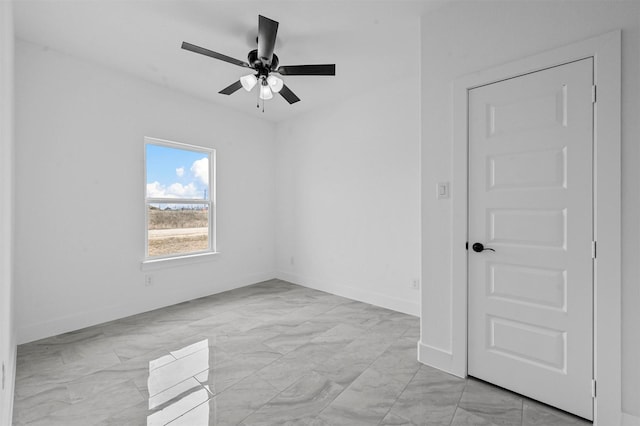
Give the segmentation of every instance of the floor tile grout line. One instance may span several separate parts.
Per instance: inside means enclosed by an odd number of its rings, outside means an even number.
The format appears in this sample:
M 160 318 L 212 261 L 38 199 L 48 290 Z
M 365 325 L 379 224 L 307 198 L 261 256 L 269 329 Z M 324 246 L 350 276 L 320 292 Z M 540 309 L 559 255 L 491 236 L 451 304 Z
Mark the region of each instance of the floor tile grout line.
M 305 374 L 293 383 L 281 391 L 272 384 L 268 380 L 264 379 L 268 384 L 278 390 L 279 392 L 266 402 L 259 408 L 254 410 L 249 414 L 242 419 L 238 424 L 242 423 L 245 420 L 261 408 L 267 405 L 290 387 L 296 384 L 300 380 L 308 374 Z M 286 356 L 288 354 L 284 354 L 278 358 L 263 367 L 252 374 L 258 374 L 259 372 Z M 338 395 L 339 395 L 343 392 L 341 391 Z M 318 367 L 315 364 L 314 367 Z M 313 368 L 311 371 L 314 372 Z M 242 379 L 243 381 L 246 377 Z M 288 352 L 290 353 L 294 351 Z
M 285 353 L 281 353 L 281 355 L 279 358 L 275 359 L 258 370 L 255 372 L 257 373 L 263 369 L 266 368 L 291 353 L 298 349 L 306 344 L 310 343 L 312 339 L 293 349 L 292 350 Z M 340 325 L 340 324 L 337 325 L 330 328 L 321 334 L 324 334 Z M 305 324 L 310 322 L 310 320 L 305 320 L 305 321 L 299 324 L 300 325 Z M 254 329 L 259 326 L 256 326 L 251 329 L 247 330 L 249 331 Z M 264 323 L 263 325 L 269 325 L 268 323 Z M 279 353 L 280 353 L 280 352 L 272 348 L 274 350 Z M 262 344 L 264 344 L 264 341 L 261 341 Z M 319 314 L 315 316 L 319 316 L 321 314 Z M 282 333 L 277 336 L 284 334 Z M 269 347 L 271 346 L 266 345 Z M 324 312 L 325 313 L 329 311 Z
M 344 388 L 336 397 L 332 402 L 336 399 L 344 392 L 360 377 L 388 350 L 399 338 L 397 338 L 394 342 L 389 345 L 381 354 L 376 357 L 368 364 L 366 368 L 361 371 L 356 378 L 355 378 L 346 386 Z M 330 404 L 327 404 L 318 414 L 319 417 L 323 411 L 327 408 L 328 408 Z
M 320 416 L 323 411 L 345 391 L 369 368 L 373 365 L 373 363 L 385 353 L 388 349 L 390 347 L 396 342 L 401 339 L 398 337 L 394 342 L 389 345 L 382 353 L 372 360 L 362 372 L 340 391 L 332 401 L 327 404 L 317 413 L 316 418 Z M 262 407 L 267 405 L 290 387 L 296 384 L 300 380 L 308 374 L 305 374 L 293 383 L 286 388 L 279 392 L 275 395 L 268 401 L 264 405 L 263 403 Z M 283 354 L 281 357 L 273 361 L 256 372 L 256 375 L 261 370 L 265 368 L 286 356 L 288 354 Z M 239 424 L 241 423 L 260 409 L 258 408 L 242 419 Z M 341 324 L 339 324 L 326 331 L 331 330 Z M 266 382 L 273 386 L 267 379 Z M 335 307 L 329 310 L 324 312 L 325 313 L 335 308 Z M 289 352 L 290 353 L 296 350 L 295 349 Z M 307 319 L 304 323 L 309 322 Z M 331 356 L 327 361 L 332 358 Z M 313 366 L 317 368 L 317 365 Z M 311 371 L 316 371 L 312 369 Z M 315 316 L 319 316 L 319 314 Z
M 161 393 L 173 388 L 187 381 L 192 379 L 195 380 L 202 388 L 206 387 L 195 377 L 201 374 L 208 369 L 205 369 L 180 381 L 165 389 L 154 394 L 152 396 L 150 392 L 149 393 L 149 399 L 158 395 Z M 209 389 L 206 390 L 213 395 Z
M 451 426 L 455 418 L 457 412 L 460 407 L 460 403 L 465 392 L 467 388 L 468 380 L 468 376 L 463 379 L 464 381 L 464 385 L 457 402 L 456 407 L 454 411 L 451 419 L 449 423 L 449 426 Z
M 189 412 L 205 403 L 207 403 L 218 396 L 222 394 L 236 384 L 244 380 L 248 377 L 259 372 L 263 368 L 265 368 L 280 359 L 287 354 L 281 354 L 281 356 L 270 363 L 266 365 L 260 369 L 243 377 L 239 380 L 233 385 L 227 388 L 221 392 L 213 394 L 208 400 L 196 406 L 184 413 L 180 416 L 170 421 L 168 424 L 187 414 Z M 242 419 L 238 424 L 242 423 L 243 421 L 257 410 L 253 410 L 253 411 Z M 189 378 L 193 378 L 200 383 L 194 376 Z M 284 390 L 275 395 L 277 396 L 284 391 Z M 240 306 L 245 306 L 250 303 L 247 303 Z M 270 383 L 268 384 L 273 387 Z M 210 394 L 212 392 L 209 390 Z M 247 330 L 248 331 L 254 328 Z M 201 372 L 197 374 L 201 374 Z M 274 389 L 278 389 L 274 387 Z M 263 404 L 263 406 L 265 405 L 267 404 Z M 229 311 L 224 311 L 227 312 Z
M 379 426 L 384 419 L 389 413 L 397 402 L 400 397 L 404 392 L 408 386 L 413 380 L 420 370 L 421 367 L 419 366 L 415 373 L 414 373 L 410 379 L 405 385 L 401 391 L 399 392 L 394 401 L 390 406 L 386 413 L 384 415 L 380 420 L 378 423 Z
M 281 359 L 285 357 L 290 352 L 283 354 L 269 363 L 265 365 L 259 369 L 251 373 L 239 380 L 233 385 L 227 388 L 218 394 L 218 393 L 214 394 L 214 398 L 222 394 L 226 391 L 242 381 L 246 379 L 251 375 L 254 374 L 258 375 L 260 371 L 270 366 Z M 237 424 L 241 424 L 245 420 L 261 408 L 266 405 L 279 395 L 287 389 L 281 391 L 273 385 L 267 380 L 265 380 L 268 384 L 278 391 L 273 397 L 256 409 L 251 411 L 251 412 L 240 420 Z M 257 326 L 246 331 L 254 330 Z M 265 321 L 264 325 L 269 325 Z M 265 341 L 261 341 L 262 344 Z
M 275 398 L 279 395 L 285 391 L 283 390 L 281 391 L 266 380 L 265 380 L 269 385 L 278 391 L 275 396 L 270 399 L 259 407 L 253 410 L 248 414 L 241 419 L 237 424 L 238 425 L 242 424 L 245 420 L 256 412 L 261 408 L 265 406 Z
M 205 401 L 188 410 L 177 417 L 173 419 L 168 422 L 163 424 L 163 426 L 169 425 L 171 423 L 186 415 L 187 414 L 192 411 L 204 404 L 208 404 L 213 398 L 213 396 L 211 397 Z

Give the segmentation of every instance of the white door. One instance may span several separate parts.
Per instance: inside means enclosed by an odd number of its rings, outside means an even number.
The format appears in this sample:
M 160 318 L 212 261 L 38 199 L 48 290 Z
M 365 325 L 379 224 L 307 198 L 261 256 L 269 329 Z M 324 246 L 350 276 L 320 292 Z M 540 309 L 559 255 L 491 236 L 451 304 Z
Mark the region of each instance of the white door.
M 593 373 L 593 262 L 592 254 L 593 214 L 592 182 L 593 176 L 593 60 L 589 58 L 469 90 L 469 145 L 468 350 L 468 373 L 476 377 L 588 419 L 593 419 L 592 381 Z M 474 242 L 494 250 L 473 251 Z

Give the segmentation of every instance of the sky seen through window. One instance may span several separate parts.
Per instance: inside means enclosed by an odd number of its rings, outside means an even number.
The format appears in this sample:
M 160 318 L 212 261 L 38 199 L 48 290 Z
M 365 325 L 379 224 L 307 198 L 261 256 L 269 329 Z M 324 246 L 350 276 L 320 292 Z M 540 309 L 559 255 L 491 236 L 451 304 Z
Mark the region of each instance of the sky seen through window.
M 146 198 L 160 198 L 207 199 L 209 195 L 209 159 L 207 153 L 175 148 L 160 145 L 146 144 L 146 171 L 147 175 L 146 186 Z

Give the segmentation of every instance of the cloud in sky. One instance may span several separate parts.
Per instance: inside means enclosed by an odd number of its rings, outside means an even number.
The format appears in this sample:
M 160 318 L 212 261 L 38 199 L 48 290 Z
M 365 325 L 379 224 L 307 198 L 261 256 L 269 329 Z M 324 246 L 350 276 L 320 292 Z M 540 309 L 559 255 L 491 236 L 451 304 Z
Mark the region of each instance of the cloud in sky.
M 147 184 L 147 197 L 152 198 L 164 198 L 203 199 L 209 182 L 209 162 L 207 157 L 193 161 L 188 173 L 184 167 L 175 168 L 175 175 L 184 182 L 180 182 L 162 181 L 156 180 Z
M 156 181 L 147 184 L 147 197 L 154 198 L 176 198 L 199 199 L 203 199 L 203 191 L 197 188 L 195 184 L 192 182 L 186 185 L 183 185 L 179 183 L 174 183 L 168 186 L 163 185 Z
M 208 185 L 209 179 L 209 162 L 207 157 L 194 161 L 190 169 L 194 176 L 199 179 L 203 184 Z

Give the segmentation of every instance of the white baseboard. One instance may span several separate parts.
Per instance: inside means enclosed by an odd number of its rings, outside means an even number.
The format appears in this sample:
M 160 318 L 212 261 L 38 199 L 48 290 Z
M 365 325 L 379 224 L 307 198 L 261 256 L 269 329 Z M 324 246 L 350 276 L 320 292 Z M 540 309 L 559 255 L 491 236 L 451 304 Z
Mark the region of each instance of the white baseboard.
M 627 413 L 622 413 L 622 417 L 621 426 L 640 426 L 640 417 L 635 416 Z
M 201 297 L 222 292 L 276 278 L 319 290 L 415 316 L 419 316 L 419 303 L 396 298 L 378 293 L 372 293 L 365 290 L 353 287 L 324 283 L 314 280 L 309 280 L 290 274 L 281 272 L 277 273 L 269 272 L 244 277 L 240 279 L 217 285 L 214 291 L 206 294 L 197 294 L 190 297 L 160 302 L 149 302 L 148 300 L 136 301 L 75 313 L 46 321 L 17 327 L 17 334 L 18 344 L 22 344 L 122 318 L 179 303 Z
M 300 276 L 288 272 L 278 271 L 277 278 L 305 287 L 311 288 L 354 300 L 370 304 L 403 313 L 414 316 L 420 316 L 420 308 L 419 301 L 410 301 L 393 297 L 385 294 L 372 292 L 357 287 L 319 280 L 307 277 Z
M 5 367 L 5 390 L 0 402 L 3 406 L 1 407 L 0 412 L 2 415 L 0 419 L 0 425 L 12 425 L 15 382 L 16 363 L 17 355 L 17 349 L 14 345 L 10 352 L 10 359 L 7 360 L 7 364 Z
M 123 304 L 113 305 L 93 310 L 80 312 L 52 319 L 48 321 L 17 327 L 17 336 L 18 344 L 22 344 L 103 323 L 176 304 L 202 297 L 227 291 L 275 278 L 275 272 L 269 272 L 260 274 L 254 274 L 223 283 L 217 283 L 215 288 L 205 294 L 198 294 L 190 295 L 186 298 L 150 302 L 146 300 L 129 301 Z
M 431 346 L 419 341 L 418 344 L 418 361 L 424 364 L 454 375 L 458 377 L 465 377 L 464 373 L 456 370 L 453 366 L 453 354 L 449 351 L 443 350 L 443 349 Z

